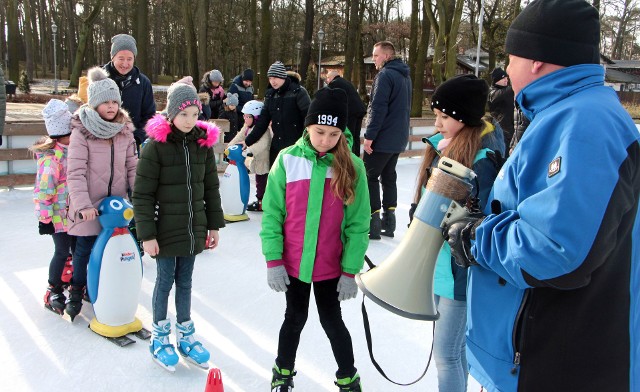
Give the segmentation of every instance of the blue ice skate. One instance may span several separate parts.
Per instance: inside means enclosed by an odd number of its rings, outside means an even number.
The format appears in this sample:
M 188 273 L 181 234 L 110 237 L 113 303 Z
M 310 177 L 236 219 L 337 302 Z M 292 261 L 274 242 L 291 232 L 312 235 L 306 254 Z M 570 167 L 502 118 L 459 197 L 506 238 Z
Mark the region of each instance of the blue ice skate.
M 158 324 L 153 324 L 152 338 L 151 338 L 149 347 L 154 361 L 166 370 L 172 373 L 175 372 L 175 365 L 179 362 L 179 358 L 175 351 L 174 345 L 170 343 L 169 336 L 171 333 L 171 326 L 169 320 L 163 320 L 158 322 Z
M 178 352 L 188 360 L 196 365 L 205 369 L 209 369 L 209 365 L 207 362 L 210 358 L 210 353 L 204 348 L 202 344 L 193 337 L 195 331 L 192 319 L 182 323 L 176 323 L 177 344 Z

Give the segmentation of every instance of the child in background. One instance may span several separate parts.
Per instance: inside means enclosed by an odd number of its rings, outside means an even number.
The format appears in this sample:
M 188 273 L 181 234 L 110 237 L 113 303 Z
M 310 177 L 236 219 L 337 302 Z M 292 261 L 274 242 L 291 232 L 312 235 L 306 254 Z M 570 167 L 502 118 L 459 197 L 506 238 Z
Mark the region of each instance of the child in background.
M 269 286 L 275 291 L 286 293 L 285 319 L 280 330 L 277 357 L 273 368 L 272 389 L 278 392 L 291 391 L 293 382 L 296 354 L 302 330 L 306 322 L 312 284 L 321 324 L 330 342 L 338 367 L 335 383 L 341 391 L 361 391 L 360 377 L 355 367 L 351 336 L 342 318 L 340 301 L 356 297 L 357 291 L 354 275 L 361 270 L 368 241 L 370 207 L 366 175 L 363 161 L 351 153 L 344 132 L 347 121 L 347 96 L 343 90 L 324 88 L 317 92 L 305 119 L 306 130 L 295 144 L 282 150 L 271 168 L 263 204 L 264 213 L 262 223 L 262 250 L 267 262 L 267 277 Z
M 218 118 L 223 119 L 227 119 L 229 122 L 229 131 L 224 134 L 224 142 L 228 143 L 236 136 L 238 132 L 239 122 L 238 115 L 236 110 L 238 103 L 238 94 L 228 94 L 224 101 L 224 110 L 220 114 Z
M 92 247 L 102 228 L 97 218 L 98 213 L 97 208 L 104 198 L 110 196 L 118 196 L 126 198 L 129 190 L 133 188 L 137 158 L 136 147 L 133 134 L 134 127 L 127 113 L 121 107 L 120 89 L 101 67 L 94 67 L 88 71 L 89 86 L 87 90 L 88 98 L 87 104 L 81 106 L 74 114 L 71 121 L 72 131 L 68 154 L 68 174 L 67 178 L 70 199 L 68 215 L 69 225 L 69 234 L 76 236 L 76 245 L 73 256 L 73 276 L 65 311 L 73 319 L 80 312 L 86 284 L 87 268 Z
M 34 190 L 35 212 L 39 222 L 39 234 L 44 235 L 51 235 L 54 243 L 54 253 L 49 265 L 49 286 L 44 297 L 44 306 L 48 309 L 62 315 L 64 311 L 66 298 L 63 291 L 65 283 L 62 279 L 65 266 L 74 247 L 74 238 L 67 233 L 67 152 L 71 131 L 70 125 L 71 115 L 66 104 L 58 99 L 52 99 L 47 103 L 42 112 L 48 135 L 29 148 L 36 155 L 38 168 Z
M 219 245 L 218 230 L 225 226 L 219 191 L 219 183 L 213 147 L 219 136 L 219 129 L 212 123 L 197 121 L 202 106 L 190 76 L 169 86 L 166 113 L 154 116 L 147 125 L 148 142 L 142 150 L 137 169 L 133 200 L 138 236 L 142 240 L 145 252 L 156 258 L 157 274 L 153 295 L 153 327 L 150 351 L 154 361 L 171 372 L 179 359 L 169 338 L 171 327 L 167 312 L 170 291 L 175 281 L 176 330 L 178 351 L 191 362 L 206 368 L 211 354 L 194 338 L 195 328 L 190 314 L 192 277 L 196 255 L 207 249 L 212 249 Z
M 271 140 L 271 134 L 270 129 L 268 129 L 259 140 L 250 147 L 246 148 L 243 154 L 251 154 L 252 157 L 248 166 L 250 171 L 255 173 L 256 195 L 257 201 L 248 205 L 247 210 L 252 211 L 262 212 L 262 201 L 266 187 L 269 170 L 269 151 Z M 247 136 L 251 131 L 261 112 L 264 104 L 261 101 L 253 100 L 246 103 L 243 107 L 242 111 L 244 119 L 244 125 L 242 129 L 229 143 L 229 145 L 242 144 Z
M 497 175 L 496 156 L 494 151 L 483 147 L 483 135 L 487 132 L 493 132 L 493 125 L 483 120 L 488 93 L 487 82 L 472 75 L 462 75 L 450 79 L 438 86 L 433 95 L 431 102 L 431 107 L 436 116 L 435 126 L 438 133 L 428 139 L 438 151 L 428 146 L 425 151 L 423 161 L 419 170 L 418 183 L 414 203 L 419 202 L 433 168 L 437 166 L 439 159 L 437 152 L 470 168 L 476 173 L 478 182 L 472 181 L 473 188 L 472 194 L 478 198 L 480 210 L 483 210 L 494 181 Z M 439 391 L 467 391 L 468 372 L 465 349 L 467 269 L 458 266 L 452 256 L 448 243 L 445 241 L 438 256 L 434 277 L 434 294 L 440 315 L 434 337 L 434 356 L 437 368 Z M 504 142 L 499 145 L 504 149 Z
M 226 94 L 222 85 L 224 79 L 220 71 L 215 69 L 204 74 L 200 84 L 199 92 L 209 94 L 210 119 L 217 119 L 223 110 L 223 101 L 226 97 Z

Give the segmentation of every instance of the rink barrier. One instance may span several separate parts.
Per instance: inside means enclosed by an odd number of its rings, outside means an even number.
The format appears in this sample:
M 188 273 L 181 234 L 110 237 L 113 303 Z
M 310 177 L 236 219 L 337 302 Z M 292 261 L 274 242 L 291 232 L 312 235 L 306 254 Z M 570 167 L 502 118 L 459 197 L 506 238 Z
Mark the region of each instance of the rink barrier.
M 46 135 L 44 121 L 40 119 L 35 120 L 6 120 L 3 138 L 3 144 L 0 148 L 0 188 L 10 188 L 33 185 L 37 168 L 33 154 L 27 149 L 39 138 Z M 400 157 L 411 157 L 420 156 L 424 150 L 424 145 L 421 141 L 422 137 L 430 135 L 433 131 L 433 118 L 410 118 L 410 135 L 407 149 Z M 218 142 L 214 147 L 218 164 L 218 172 L 223 173 L 227 164 L 222 158 L 226 147 L 222 133 Z M 215 123 L 219 126 L 222 132 L 229 132 L 229 121 L 225 119 L 216 119 Z M 364 139 L 360 138 L 361 145 Z

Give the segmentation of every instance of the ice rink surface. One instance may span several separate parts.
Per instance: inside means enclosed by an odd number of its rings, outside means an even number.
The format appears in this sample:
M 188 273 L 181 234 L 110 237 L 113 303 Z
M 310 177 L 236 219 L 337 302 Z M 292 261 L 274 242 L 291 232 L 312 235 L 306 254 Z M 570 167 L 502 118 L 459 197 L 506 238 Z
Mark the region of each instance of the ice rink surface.
M 121 348 L 92 332 L 88 327 L 93 314 L 90 304 L 85 302 L 81 313 L 72 324 L 68 316 L 61 317 L 43 308 L 43 298 L 47 285 L 48 266 L 53 250 L 51 237 L 38 235 L 31 188 L 0 192 L 0 247 L 2 258 L 0 269 L 0 390 L 5 391 L 204 391 L 208 372 L 181 359 L 174 374 L 168 373 L 152 361 L 147 342 L 136 339 L 136 344 Z M 193 279 L 192 312 L 197 337 L 211 353 L 210 365 L 221 369 L 225 391 L 269 391 L 271 369 L 276 355 L 278 334 L 284 316 L 285 294 L 272 292 L 266 283 L 266 268 L 259 237 L 261 213 L 250 213 L 250 221 L 229 224 L 220 233 L 220 247 L 197 256 Z M 432 323 L 401 318 L 366 300 L 377 361 L 391 378 L 400 382 L 411 382 L 420 375 L 426 365 L 431 345 Z M 296 365 L 295 390 L 307 392 L 337 391 L 334 385 L 336 366 L 329 343 L 320 325 L 312 295 L 308 322 L 302 334 Z M 361 311 L 362 293 L 357 299 L 343 302 L 343 316 L 352 336 L 357 366 L 365 392 L 437 391 L 436 370 L 433 361 L 425 378 L 414 386 L 400 387 L 387 382 L 372 365 L 367 350 Z M 398 190 L 397 229 L 395 238 L 371 242 L 367 254 L 376 263 L 380 263 L 400 244 L 408 222 L 408 214 L 420 158 L 400 159 L 398 166 Z M 147 255 L 143 259 L 144 274 L 137 315 L 147 329 L 152 329 L 151 298 L 156 274 L 155 261 Z M 469 391 L 480 391 L 479 383 L 469 377 Z M 169 318 L 175 323 L 175 309 L 171 292 Z M 255 198 L 253 184 L 250 201 Z

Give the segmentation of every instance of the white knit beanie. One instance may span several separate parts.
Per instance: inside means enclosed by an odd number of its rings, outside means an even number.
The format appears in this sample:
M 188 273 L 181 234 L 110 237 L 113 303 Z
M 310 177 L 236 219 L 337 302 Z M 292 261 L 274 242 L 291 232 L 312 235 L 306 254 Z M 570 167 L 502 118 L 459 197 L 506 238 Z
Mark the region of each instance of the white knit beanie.
M 66 136 L 71 134 L 71 129 L 70 124 L 72 116 L 68 109 L 68 106 L 62 101 L 58 99 L 51 99 L 46 105 L 42 111 L 42 115 L 44 119 L 47 132 L 51 138 L 57 138 Z

